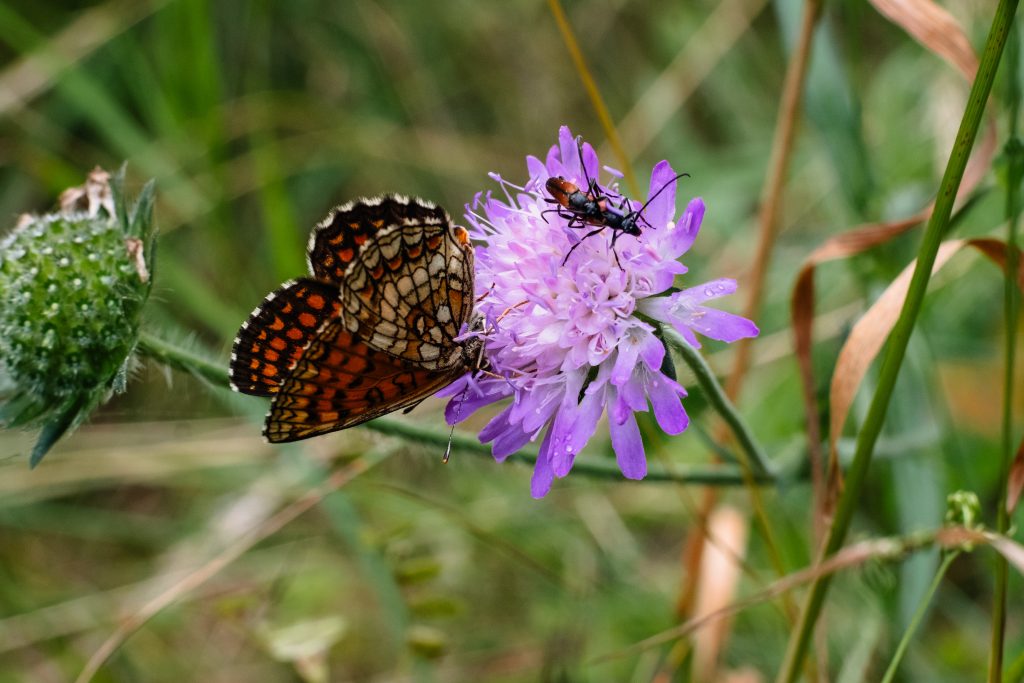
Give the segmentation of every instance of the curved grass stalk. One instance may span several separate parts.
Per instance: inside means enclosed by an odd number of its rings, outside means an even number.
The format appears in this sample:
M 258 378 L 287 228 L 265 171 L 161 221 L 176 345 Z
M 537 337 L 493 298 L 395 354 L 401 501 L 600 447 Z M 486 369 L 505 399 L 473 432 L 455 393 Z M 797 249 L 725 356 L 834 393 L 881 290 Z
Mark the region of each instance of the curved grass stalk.
M 641 190 L 611 116 L 588 66 L 559 0 L 549 0 L 548 4 L 574 65 L 608 139 L 630 191 L 635 196 L 641 196 Z
M 865 483 L 875 444 L 880 433 L 904 355 L 922 304 L 939 245 L 948 227 L 955 199 L 983 114 L 1018 2 L 1014 0 L 1000 0 L 949 160 L 939 188 L 934 210 L 922 240 L 911 284 L 899 318 L 892 332 L 880 370 L 878 383 L 863 425 L 858 435 L 854 459 L 847 474 L 846 485 L 837 505 L 834 518 L 820 556 L 822 561 L 836 553 L 843 543 Z M 776 679 L 778 683 L 793 683 L 799 674 L 831 581 L 831 576 L 821 576 L 812 584 L 796 629 L 791 636 L 782 666 Z
M 1024 174 L 1024 151 L 1017 136 L 1021 95 L 1019 79 L 1019 30 L 1015 25 L 1008 39 L 1006 77 L 1008 84 L 1008 138 L 1004 148 L 1007 165 L 1005 216 L 1007 220 L 1007 261 L 1004 282 L 1004 313 L 1006 332 L 1004 355 L 1004 371 L 1002 417 L 1002 447 L 996 527 L 997 533 L 1006 533 L 1010 522 L 1007 501 L 1009 469 L 1015 454 L 1014 423 L 1013 414 L 1016 336 L 1018 317 L 1018 289 L 1015 282 L 1019 260 L 1018 239 L 1020 187 Z M 1007 602 L 1008 565 L 1005 558 L 999 555 L 996 559 L 993 601 L 993 609 L 988 680 L 992 683 L 1002 680 Z

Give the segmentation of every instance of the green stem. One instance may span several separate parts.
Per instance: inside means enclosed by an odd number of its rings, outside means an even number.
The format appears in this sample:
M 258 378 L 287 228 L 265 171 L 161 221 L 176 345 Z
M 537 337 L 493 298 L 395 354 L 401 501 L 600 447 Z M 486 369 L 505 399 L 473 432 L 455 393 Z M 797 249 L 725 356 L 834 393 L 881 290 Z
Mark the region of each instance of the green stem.
M 142 354 L 169 366 L 192 374 L 217 387 L 227 388 L 228 380 L 226 367 L 190 350 L 178 346 L 149 332 L 141 333 L 137 350 Z M 746 482 L 743 472 L 735 467 L 724 466 L 700 467 L 679 464 L 668 468 L 651 467 L 645 479 L 649 482 L 669 482 L 718 486 L 743 486 Z M 439 455 L 449 443 L 449 431 L 426 428 L 403 420 L 381 416 L 361 426 L 389 436 L 396 436 L 411 442 L 437 447 Z M 578 459 L 574 465 L 573 472 L 595 478 L 621 480 L 622 476 L 616 464 L 609 460 Z M 491 448 L 470 435 L 457 433 L 451 434 L 452 449 L 492 459 Z M 777 478 L 767 470 L 753 474 L 753 482 L 764 485 L 775 483 Z M 536 452 L 520 451 L 509 457 L 528 464 L 536 463 Z
M 1017 136 L 1019 111 L 1021 96 L 1019 80 L 1019 31 L 1015 26 L 1008 39 L 1006 69 L 1008 112 L 1008 138 L 1003 151 L 1007 160 L 1007 184 L 1005 202 L 1005 216 L 1007 220 L 1007 261 L 1004 282 L 1004 313 L 1006 329 L 1004 356 L 1004 387 L 1002 409 L 1002 451 L 996 524 L 997 533 L 1005 534 L 1009 526 L 1007 503 L 1009 468 L 1014 457 L 1013 398 L 1018 302 L 1017 284 L 1019 191 L 1022 179 L 1022 154 L 1021 143 Z M 995 683 L 1002 680 L 1006 620 L 1008 565 L 1005 556 L 996 556 L 988 682 Z
M 227 368 L 212 361 L 200 354 L 161 338 L 148 331 L 142 330 L 140 334 L 137 350 L 143 355 L 171 367 L 191 374 L 217 387 L 227 388 L 228 384 Z
M 961 551 L 953 551 L 946 554 L 929 588 L 923 596 L 899 644 L 881 683 L 891 683 L 913 636 L 919 626 L 924 615 L 950 565 L 959 555 Z
M 840 548 L 846 536 L 857 504 L 861 498 L 875 443 L 881 430 L 902 361 L 921 306 L 939 245 L 948 226 L 954 202 L 983 114 L 995 74 L 1017 6 L 1017 0 L 1000 0 L 969 97 L 966 109 L 939 190 L 934 209 L 923 237 L 909 290 L 899 317 L 893 329 L 879 373 L 878 383 L 863 425 L 858 435 L 856 451 L 825 543 L 821 551 L 822 559 L 832 555 Z M 810 589 L 796 630 L 791 636 L 782 666 L 776 679 L 778 683 L 793 683 L 799 674 L 831 581 L 831 576 L 822 576 L 814 581 Z
M 763 476 L 772 472 L 772 468 L 764 452 L 718 382 L 713 372 L 701 354 L 688 343 L 678 332 L 667 326 L 662 326 L 662 332 L 666 341 L 675 348 L 694 374 L 698 383 L 712 405 L 732 431 L 746 458 L 746 463 L 756 475 Z
M 1014 661 L 1007 667 L 1004 677 L 1004 681 L 1011 683 L 1020 682 L 1018 681 L 1024 680 L 1024 651 L 1021 651 Z

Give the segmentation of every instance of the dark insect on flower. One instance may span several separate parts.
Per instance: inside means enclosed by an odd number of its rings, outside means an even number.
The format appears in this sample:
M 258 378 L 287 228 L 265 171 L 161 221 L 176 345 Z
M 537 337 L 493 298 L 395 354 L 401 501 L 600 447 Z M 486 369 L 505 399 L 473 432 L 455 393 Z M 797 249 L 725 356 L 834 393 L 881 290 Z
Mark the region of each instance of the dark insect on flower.
M 586 193 L 574 183 L 560 176 L 548 178 L 544 186 L 552 198 L 544 200 L 559 207 L 543 213 L 553 212 L 567 221 L 568 228 L 580 228 L 596 226 L 570 248 L 563 260 L 563 265 L 572 253 L 582 242 L 607 228 L 613 231 L 611 246 L 614 252 L 615 243 L 621 235 L 641 236 L 641 222 L 647 227 L 652 227 L 642 214 L 648 206 L 668 185 L 690 175 L 686 173 L 679 173 L 653 195 L 638 209 L 633 209 L 633 204 L 627 197 L 619 195 L 617 205 L 594 179 L 589 178 L 585 162 L 582 137 L 578 136 L 576 142 L 582 171 L 587 188 Z
M 425 200 L 392 195 L 358 200 L 335 208 L 312 232 L 307 248 L 311 277 L 286 282 L 259 305 L 242 325 L 234 344 L 230 365 L 231 388 L 242 393 L 273 397 L 263 434 L 271 442 L 294 441 L 351 427 L 398 409 L 410 409 L 480 364 L 482 344 L 475 336 L 461 337 L 473 323 L 473 250 L 466 229 L 454 225 L 445 210 Z

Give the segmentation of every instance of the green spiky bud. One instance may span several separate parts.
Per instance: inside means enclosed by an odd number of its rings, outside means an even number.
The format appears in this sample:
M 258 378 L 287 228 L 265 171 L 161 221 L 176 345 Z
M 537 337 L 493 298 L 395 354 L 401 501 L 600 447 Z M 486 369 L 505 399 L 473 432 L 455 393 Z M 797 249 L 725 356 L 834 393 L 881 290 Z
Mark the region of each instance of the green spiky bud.
M 154 235 L 152 227 L 152 182 L 144 188 L 137 202 L 129 209 L 122 194 L 123 170 L 114 178 L 98 167 L 90 174 L 85 185 L 62 193 L 59 211 L 39 216 L 26 214 L 0 243 L 0 366 L 0 424 L 6 427 L 43 426 L 29 463 L 34 466 L 62 435 L 78 425 L 113 392 L 123 391 L 132 352 L 138 339 L 141 312 L 150 292 Z

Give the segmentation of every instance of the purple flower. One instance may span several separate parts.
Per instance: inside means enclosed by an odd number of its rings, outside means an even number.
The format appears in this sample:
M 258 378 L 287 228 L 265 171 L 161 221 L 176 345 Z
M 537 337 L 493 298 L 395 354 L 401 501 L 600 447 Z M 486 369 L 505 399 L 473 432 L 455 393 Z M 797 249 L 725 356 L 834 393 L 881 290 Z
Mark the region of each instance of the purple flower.
M 704 305 L 711 299 L 735 292 L 736 282 L 724 278 L 681 290 L 672 288 L 675 278 L 688 270 L 677 259 L 690 248 L 699 230 L 705 208 L 700 198 L 691 200 L 679 220 L 675 220 L 675 173 L 666 160 L 652 170 L 648 198 L 662 190 L 643 211 L 640 237 L 619 232 L 612 250 L 613 229 L 609 226 L 581 242 L 582 236 L 600 226 L 570 227 L 566 218 L 553 212 L 544 188 L 548 177 L 562 177 L 587 191 L 582 165 L 588 178 L 597 180 L 600 166 L 591 145 L 583 145 L 583 160 L 569 128 L 563 127 L 545 162 L 528 156 L 529 181 L 521 188 L 501 180 L 504 198 L 478 193 L 466 216 L 475 242 L 478 310 L 486 322 L 482 337 L 492 373 L 463 378 L 440 393 L 452 397 L 445 413 L 450 425 L 484 406 L 506 398 L 513 399 L 481 430 L 480 441 L 492 443 L 493 456 L 499 461 L 544 434 L 530 489 L 534 497 L 544 497 L 555 478 L 567 476 L 577 455 L 597 429 L 601 416 L 607 412 L 611 441 L 621 471 L 629 479 L 642 479 L 647 470 L 643 444 L 634 413 L 652 408 L 658 424 L 669 435 L 685 431 L 689 420 L 681 402 L 687 391 L 662 371 L 667 351 L 653 323 L 671 324 L 693 346 L 700 347 L 696 334 L 728 342 L 759 333 L 752 321 Z M 600 186 L 615 207 L 623 203 L 614 187 Z M 623 213 L 640 209 L 640 202 L 628 202 Z

